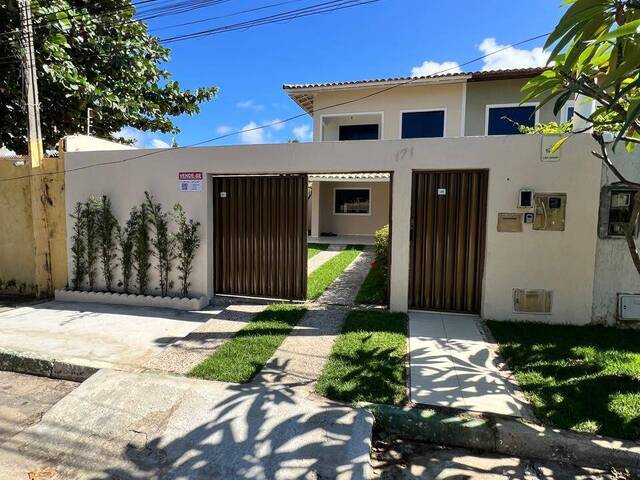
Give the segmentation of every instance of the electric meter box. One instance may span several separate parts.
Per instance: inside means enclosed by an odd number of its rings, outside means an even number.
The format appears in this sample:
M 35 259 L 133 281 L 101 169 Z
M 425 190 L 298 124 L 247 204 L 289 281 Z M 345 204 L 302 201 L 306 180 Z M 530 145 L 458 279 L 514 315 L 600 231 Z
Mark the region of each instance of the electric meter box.
M 618 319 L 624 321 L 640 321 L 640 294 L 618 294 Z
M 563 193 L 534 193 L 534 210 L 535 216 L 532 230 L 555 231 L 564 231 L 565 227 L 566 205 L 567 195 Z

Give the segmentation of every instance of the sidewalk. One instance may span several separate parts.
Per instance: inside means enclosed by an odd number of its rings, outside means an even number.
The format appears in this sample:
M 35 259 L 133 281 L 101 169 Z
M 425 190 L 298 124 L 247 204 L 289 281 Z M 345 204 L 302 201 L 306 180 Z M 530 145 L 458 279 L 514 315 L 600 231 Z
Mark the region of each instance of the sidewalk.
M 494 347 L 486 341 L 478 325 L 479 318 L 474 316 L 427 312 L 409 312 L 410 384 L 410 398 L 412 402 L 419 404 L 450 407 L 479 412 L 494 413 L 526 418 L 533 418 L 530 408 L 522 396 L 517 393 L 517 386 L 506 374 L 498 369 L 498 358 Z

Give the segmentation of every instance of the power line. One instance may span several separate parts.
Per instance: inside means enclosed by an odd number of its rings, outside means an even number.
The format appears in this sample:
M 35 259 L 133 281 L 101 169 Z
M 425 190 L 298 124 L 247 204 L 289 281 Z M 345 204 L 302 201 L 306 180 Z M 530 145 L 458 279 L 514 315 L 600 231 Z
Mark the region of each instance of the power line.
M 126 158 L 113 161 L 102 162 L 64 170 L 60 172 L 45 173 L 0 179 L 0 182 L 11 181 L 27 178 L 31 176 L 40 176 L 69 173 L 97 167 L 124 163 L 141 158 L 164 153 L 168 150 L 174 150 L 191 148 L 209 143 L 240 134 L 269 128 L 287 123 L 302 117 L 337 107 L 358 102 L 382 94 L 399 87 L 411 84 L 419 80 L 444 74 L 479 61 L 514 47 L 547 37 L 551 33 L 548 32 L 508 45 L 496 50 L 464 62 L 454 67 L 446 68 L 425 77 L 415 77 L 408 80 L 396 83 L 385 88 L 356 98 L 351 100 L 341 102 L 298 114 L 278 121 L 246 129 L 239 130 L 183 146 L 176 147 L 172 149 L 162 149 Z

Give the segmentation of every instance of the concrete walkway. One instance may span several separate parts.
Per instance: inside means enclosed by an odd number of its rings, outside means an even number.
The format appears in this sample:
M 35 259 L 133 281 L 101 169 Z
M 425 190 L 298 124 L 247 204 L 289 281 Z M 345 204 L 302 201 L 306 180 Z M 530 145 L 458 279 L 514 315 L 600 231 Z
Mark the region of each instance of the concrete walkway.
M 316 270 L 322 265 L 337 255 L 346 248 L 344 245 L 330 245 L 327 250 L 321 251 L 312 257 L 308 260 L 307 271 L 307 275 L 311 274 L 312 272 Z
M 498 358 L 494 346 L 488 343 L 483 335 L 479 326 L 479 318 L 473 316 L 425 312 L 409 312 L 410 382 L 410 400 L 416 403 L 428 405 L 451 407 L 479 412 L 494 413 L 529 418 L 533 418 L 530 409 L 517 389 L 514 381 L 506 374 L 498 369 Z
M 325 291 L 317 300 L 318 304 L 332 305 L 351 306 L 355 305 L 355 298 L 371 267 L 371 263 L 375 257 L 375 253 L 371 247 L 367 247 L 343 272 Z
M 162 375 L 101 370 L 50 409 L 39 423 L 13 437 L 0 448 L 0 480 L 10 480 L 34 478 L 51 480 L 74 479 L 191 479 L 330 479 L 358 480 L 369 477 L 369 451 L 373 419 L 369 413 L 359 409 L 310 401 L 291 394 L 287 389 L 255 385 L 233 385 Z

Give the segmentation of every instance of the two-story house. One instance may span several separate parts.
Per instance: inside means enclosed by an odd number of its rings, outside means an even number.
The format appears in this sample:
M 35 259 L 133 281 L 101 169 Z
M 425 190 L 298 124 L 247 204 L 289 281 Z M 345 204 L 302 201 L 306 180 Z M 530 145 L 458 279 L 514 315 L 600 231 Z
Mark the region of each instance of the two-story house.
M 538 122 L 569 121 L 573 114 L 573 103 L 568 103 L 558 119 L 553 113 L 553 104 L 547 104 L 538 111 L 536 102 L 521 104 L 523 96 L 521 89 L 529 79 L 539 74 L 540 68 L 520 69 L 447 74 L 424 77 L 410 77 L 299 85 L 284 85 L 284 91 L 313 118 L 313 142 L 320 142 L 410 139 L 436 137 L 453 137 L 520 134 L 519 125 L 532 126 Z M 363 172 L 348 175 L 324 174 L 310 176 L 309 227 L 311 241 L 318 241 L 371 243 L 373 232 L 389 222 L 390 179 L 388 174 Z

